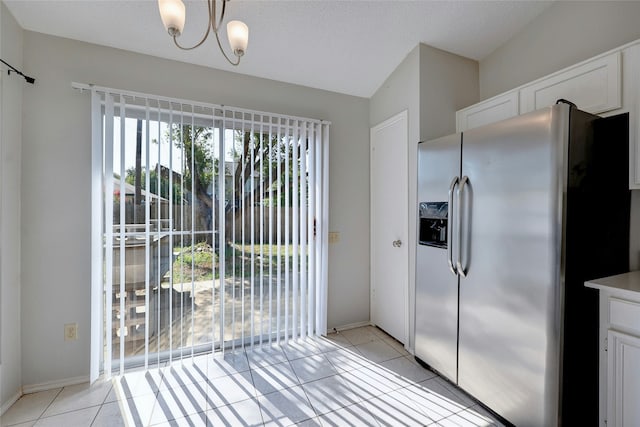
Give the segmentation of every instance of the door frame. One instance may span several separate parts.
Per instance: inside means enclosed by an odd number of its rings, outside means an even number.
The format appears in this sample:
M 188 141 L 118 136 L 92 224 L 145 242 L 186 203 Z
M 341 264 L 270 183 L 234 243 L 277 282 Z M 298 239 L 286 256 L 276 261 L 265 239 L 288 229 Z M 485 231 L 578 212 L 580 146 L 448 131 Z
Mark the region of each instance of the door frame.
M 403 332 L 403 337 L 395 337 L 402 340 L 405 348 L 409 348 L 410 343 L 409 338 L 409 283 L 411 279 L 410 274 L 410 249 L 408 244 L 411 240 L 409 234 L 410 227 L 409 220 L 409 168 L 409 147 L 408 110 L 405 110 L 370 128 L 370 184 L 374 182 L 374 175 L 378 172 L 373 169 L 373 146 L 374 134 L 385 128 L 395 124 L 400 121 L 404 123 L 404 141 L 397 146 L 404 151 L 404 163 L 400 170 L 404 172 L 404 177 L 406 181 L 405 191 L 406 195 L 407 205 L 398 207 L 404 211 L 400 213 L 407 218 L 407 223 L 404 231 L 405 235 L 402 249 L 405 254 L 406 283 L 402 287 L 404 305 Z M 375 189 L 370 185 L 370 319 L 371 323 L 375 324 L 373 290 L 376 289 L 376 276 L 374 266 L 374 248 L 376 244 L 376 236 L 374 228 L 376 213 L 373 208 L 375 204 L 376 196 Z

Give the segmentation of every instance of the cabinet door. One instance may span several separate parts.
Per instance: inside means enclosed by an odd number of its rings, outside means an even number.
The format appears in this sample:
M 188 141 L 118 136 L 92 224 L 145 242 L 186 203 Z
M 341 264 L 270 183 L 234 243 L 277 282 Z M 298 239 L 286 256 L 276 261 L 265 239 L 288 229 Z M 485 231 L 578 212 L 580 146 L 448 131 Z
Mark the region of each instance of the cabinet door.
M 631 335 L 609 330 L 608 337 L 608 389 L 607 404 L 608 408 L 607 425 L 611 427 L 624 426 L 628 427 L 640 426 L 640 381 L 640 338 Z
M 559 99 L 563 98 L 576 104 L 581 110 L 596 114 L 616 109 L 621 107 L 621 55 L 619 51 L 609 55 L 585 62 L 558 72 L 521 88 L 520 95 L 520 113 L 522 114 L 552 105 Z
M 519 98 L 518 91 L 513 91 L 489 99 L 456 112 L 456 132 L 460 132 L 516 116 L 519 114 Z
M 629 130 L 630 144 L 629 148 L 630 158 L 630 189 L 640 189 L 640 44 L 636 44 L 623 50 L 623 67 L 622 71 L 624 96 L 623 101 L 623 109 L 630 112 L 630 125 Z

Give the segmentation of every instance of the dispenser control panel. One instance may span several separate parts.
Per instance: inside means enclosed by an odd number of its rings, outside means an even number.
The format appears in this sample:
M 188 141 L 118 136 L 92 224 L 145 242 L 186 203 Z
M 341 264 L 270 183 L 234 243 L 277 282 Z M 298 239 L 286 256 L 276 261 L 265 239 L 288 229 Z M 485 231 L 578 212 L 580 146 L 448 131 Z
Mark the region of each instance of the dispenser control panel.
M 448 202 L 421 202 L 419 205 L 419 244 L 422 245 L 447 249 L 448 206 Z

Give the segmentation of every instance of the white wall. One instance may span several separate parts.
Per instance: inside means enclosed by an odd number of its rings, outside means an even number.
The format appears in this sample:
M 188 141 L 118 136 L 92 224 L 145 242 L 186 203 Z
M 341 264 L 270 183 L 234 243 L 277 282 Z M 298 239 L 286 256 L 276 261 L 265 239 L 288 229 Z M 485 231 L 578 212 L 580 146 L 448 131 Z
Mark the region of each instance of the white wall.
M 21 243 L 20 239 L 21 217 L 21 155 L 23 91 L 32 90 L 21 76 L 15 74 L 7 75 L 6 67 L 2 65 L 0 75 L 0 115 L 1 119 L 0 152 L 0 312 L 0 356 L 2 364 L 2 373 L 0 387 L 0 402 L 3 410 L 19 396 L 22 384 L 21 367 L 21 321 L 20 317 L 21 283 L 20 265 L 21 261 Z M 0 57 L 18 69 L 22 69 L 22 58 L 23 32 L 4 4 L 0 1 Z
M 369 125 L 373 127 L 407 109 L 409 160 L 408 158 L 409 171 L 398 171 L 407 175 L 409 186 L 409 235 L 406 243 L 409 249 L 409 301 L 413 301 L 415 277 L 414 267 L 415 251 L 412 243 L 415 239 L 411 221 L 411 212 L 415 197 L 411 198 L 412 192 L 412 174 L 415 174 L 415 166 L 412 166 L 412 160 L 416 157 L 411 155 L 420 137 L 420 44 L 414 48 L 385 81 L 370 99 Z M 413 304 L 409 303 L 409 329 L 408 334 L 410 342 L 404 343 L 409 349 L 413 348 Z
M 593 2 L 561 1 L 552 5 L 509 41 L 480 62 L 480 98 L 485 99 L 622 45 L 640 38 L 640 2 L 598 1 Z M 630 269 L 640 269 L 640 190 L 632 191 L 630 243 Z
M 412 350 L 414 333 L 415 269 L 415 252 L 417 241 L 417 186 L 417 142 L 455 133 L 455 111 L 478 101 L 478 62 L 419 43 L 393 72 L 371 98 L 370 103 L 369 123 L 372 127 L 404 110 L 408 110 L 408 167 L 407 173 L 409 197 L 409 234 L 407 243 L 409 248 L 409 341 L 408 345 Z
M 479 101 L 478 76 L 479 62 L 422 44 L 420 44 L 420 59 L 420 141 L 426 141 L 447 135 L 455 132 L 455 111 Z
M 640 1 L 556 1 L 510 40 L 487 57 L 480 61 L 480 98 L 486 99 L 609 50 L 640 38 Z
M 397 67 L 370 99 L 369 118 L 369 125 L 372 127 L 394 116 L 404 110 L 408 110 L 408 123 L 409 129 L 408 136 L 410 141 L 418 141 L 420 136 L 420 95 L 419 90 L 420 68 L 420 45 L 417 45 Z
M 22 321 L 23 384 L 30 385 L 89 375 L 90 222 L 90 96 L 73 90 L 69 84 L 73 81 L 285 114 L 330 120 L 332 124 L 330 138 L 330 230 L 341 232 L 341 241 L 330 246 L 328 326 L 333 327 L 369 320 L 369 210 L 368 100 L 364 99 L 211 69 L 25 31 L 24 36 L 24 67 L 37 78 L 36 85 L 24 94 L 24 110 L 28 121 L 23 128 L 22 219 L 23 290 Z M 63 324 L 78 321 L 79 341 L 63 342 Z M 219 54 L 214 46 L 207 45 L 202 48 L 202 55 Z

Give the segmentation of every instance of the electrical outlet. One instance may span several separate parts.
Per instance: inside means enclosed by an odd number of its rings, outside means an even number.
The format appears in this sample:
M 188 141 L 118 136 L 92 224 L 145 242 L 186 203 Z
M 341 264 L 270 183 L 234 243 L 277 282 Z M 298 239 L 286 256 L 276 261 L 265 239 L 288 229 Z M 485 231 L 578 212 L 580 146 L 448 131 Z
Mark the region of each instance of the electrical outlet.
M 77 323 L 72 323 L 70 324 L 65 324 L 64 327 L 64 340 L 66 341 L 70 341 L 77 340 L 78 338 L 77 330 L 78 326 Z
M 329 232 L 328 239 L 329 237 L 329 243 L 331 244 L 338 243 L 340 240 L 340 233 L 338 232 Z

